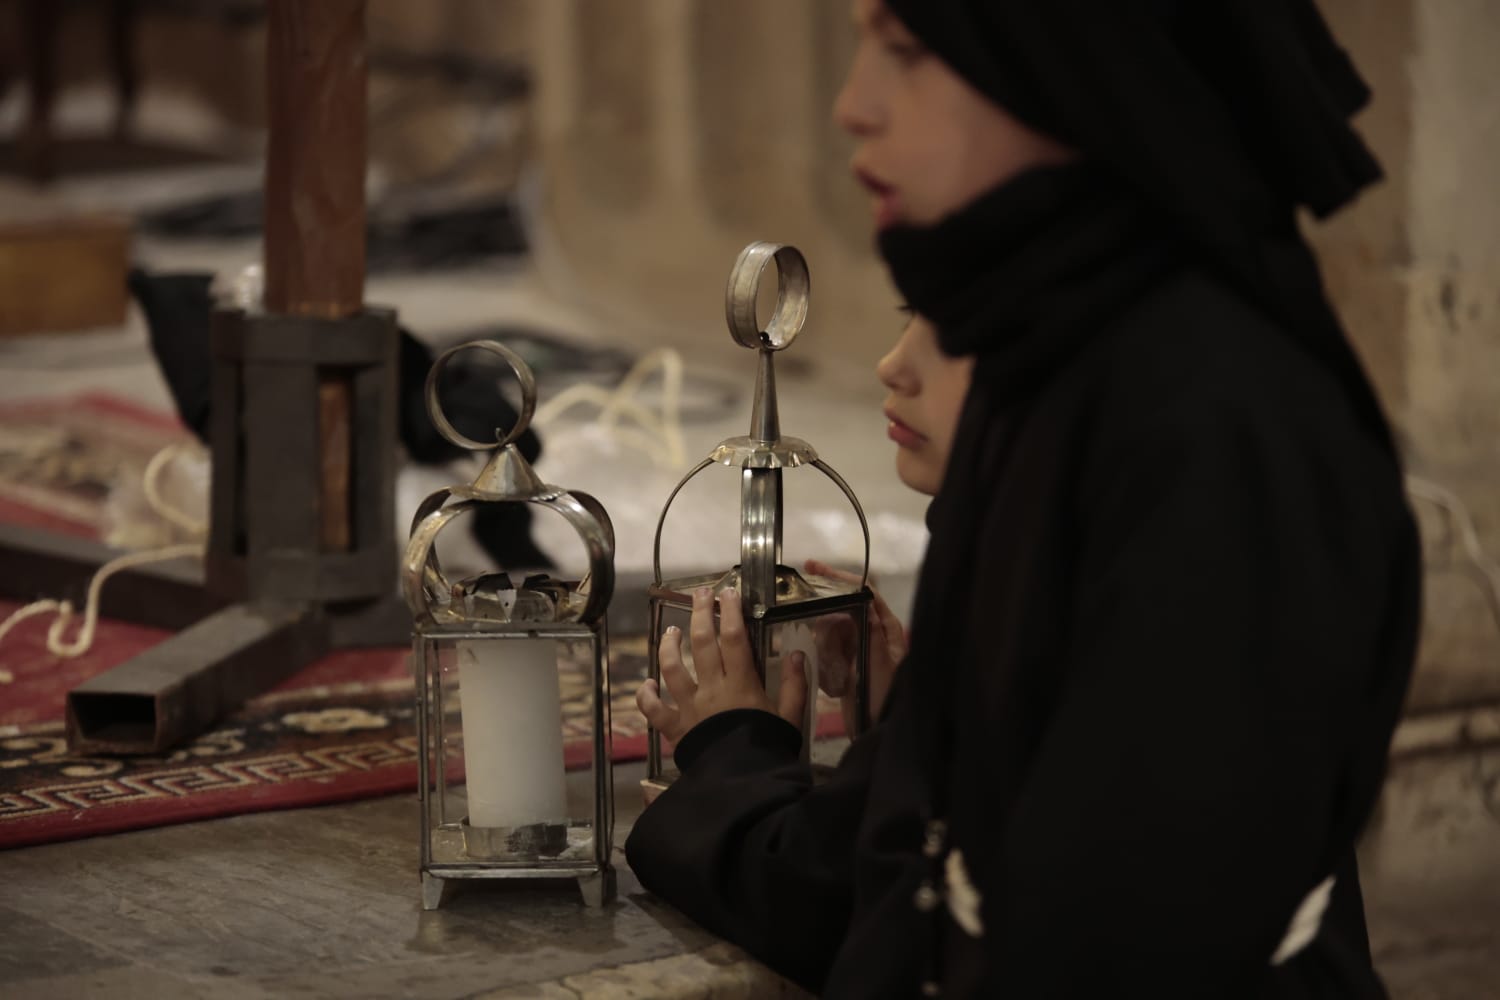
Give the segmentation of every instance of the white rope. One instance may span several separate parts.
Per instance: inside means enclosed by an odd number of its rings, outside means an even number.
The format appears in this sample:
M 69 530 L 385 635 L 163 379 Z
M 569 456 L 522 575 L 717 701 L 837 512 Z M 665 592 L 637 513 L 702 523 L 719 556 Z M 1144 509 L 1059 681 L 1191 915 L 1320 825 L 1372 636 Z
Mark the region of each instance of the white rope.
M 179 442 L 167 446 L 158 451 L 148 463 L 143 476 L 143 493 L 150 508 L 169 523 L 192 536 L 201 538 L 207 534 L 208 526 L 205 521 L 175 508 L 162 497 L 158 483 L 161 473 L 172 460 L 189 449 L 190 445 L 186 442 Z
M 84 654 L 92 647 L 97 629 L 102 588 L 110 578 L 120 572 L 137 566 L 187 557 L 202 558 L 207 527 L 205 522 L 169 504 L 160 493 L 159 479 L 170 462 L 185 450 L 187 444 L 179 442 L 167 446 L 158 451 L 148 463 L 143 478 L 143 490 L 148 506 L 167 522 L 200 540 L 120 556 L 103 565 L 91 579 L 84 604 L 81 625 L 71 642 L 64 637 L 76 615 L 76 608 L 67 600 L 42 599 L 22 606 L 0 624 L 0 642 L 23 620 L 49 613 L 57 615 L 46 633 L 46 648 L 53 655 L 64 658 L 75 658 Z M 0 672 L 0 682 L 9 683 L 14 677 L 8 672 Z
M 537 409 L 534 420 L 538 426 L 545 426 L 570 409 L 582 403 L 599 407 L 597 421 L 600 427 L 649 454 L 659 465 L 677 469 L 687 462 L 681 422 L 681 404 L 684 366 L 680 353 L 670 348 L 657 348 L 641 357 L 613 390 L 606 390 L 594 385 L 580 384 L 568 387 Z M 659 368 L 661 372 L 662 395 L 659 413 L 654 413 L 636 398 L 645 383 Z M 626 419 L 638 426 L 620 425 Z

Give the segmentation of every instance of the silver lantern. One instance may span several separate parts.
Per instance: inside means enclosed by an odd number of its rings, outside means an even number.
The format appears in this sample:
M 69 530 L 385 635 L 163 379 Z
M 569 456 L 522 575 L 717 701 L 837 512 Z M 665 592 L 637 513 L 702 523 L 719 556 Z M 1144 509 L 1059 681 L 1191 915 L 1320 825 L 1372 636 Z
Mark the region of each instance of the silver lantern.
M 601 906 L 615 895 L 615 876 L 610 864 L 613 820 L 611 738 L 606 611 L 614 585 L 614 534 L 608 514 L 592 496 L 542 483 L 515 445 L 534 412 L 537 389 L 526 363 L 498 342 L 476 341 L 450 349 L 438 358 L 426 380 L 427 409 L 440 432 L 458 447 L 494 453 L 472 484 L 442 489 L 426 499 L 416 513 L 401 568 L 404 594 L 413 616 L 418 725 L 422 759 L 420 782 L 423 907 L 439 907 L 448 879 L 576 878 L 587 903 Z M 576 532 L 588 554 L 589 572 L 576 583 L 539 575 L 519 580 L 500 570 L 450 582 L 439 563 L 436 543 L 445 526 L 487 504 L 530 503 L 564 517 Z M 453 355 L 468 348 L 496 353 L 513 368 L 522 385 L 522 408 L 516 425 L 490 445 L 464 437 L 448 422 L 438 399 L 438 377 Z M 588 679 L 567 696 L 587 699 L 592 730 L 591 781 L 565 779 L 561 684 L 581 674 Z
M 850 486 L 805 441 L 781 434 L 774 368 L 774 354 L 790 345 L 803 327 L 808 311 L 810 284 L 806 260 L 795 247 L 759 241 L 744 248 L 733 267 L 726 291 L 726 320 L 736 343 L 757 353 L 758 362 L 749 435 L 723 440 L 676 485 L 661 511 L 655 534 L 653 585 L 648 589 L 651 640 L 648 644 L 648 673 L 661 683 L 657 642 L 666 624 L 677 624 L 686 632 L 695 590 L 708 585 L 716 593 L 729 586 L 739 589 L 756 666 L 774 703 L 783 656 L 800 649 L 807 655 L 809 692 L 803 752 L 808 757 L 816 716 L 816 680 L 819 668 L 813 634 L 821 618 L 845 614 L 854 620 L 857 725 L 863 727 L 869 718 L 868 621 L 873 595 L 867 585 L 870 538 L 865 514 Z M 864 564 L 858 585 L 804 573 L 782 564 L 783 472 L 805 466 L 817 469 L 840 489 L 855 512 L 864 535 Z M 661 571 L 661 541 L 672 504 L 689 481 L 714 464 L 738 470 L 740 478 L 740 562 L 726 571 L 666 580 Z M 648 776 L 642 786 L 649 800 L 672 780 L 663 765 L 660 733 L 652 728 L 648 738 Z M 757 321 L 756 306 L 762 276 L 774 262 L 777 275 L 777 304 L 764 328 Z

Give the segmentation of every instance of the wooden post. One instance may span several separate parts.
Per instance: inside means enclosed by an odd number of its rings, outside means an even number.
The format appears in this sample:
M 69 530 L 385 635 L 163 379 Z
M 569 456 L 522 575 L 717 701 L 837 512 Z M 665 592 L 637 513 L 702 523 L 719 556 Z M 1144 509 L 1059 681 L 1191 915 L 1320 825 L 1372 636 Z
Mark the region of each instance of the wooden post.
M 265 308 L 271 313 L 341 319 L 362 310 L 365 261 L 366 86 L 365 0 L 270 0 L 268 34 L 269 138 L 265 184 Z M 348 373 L 325 369 L 319 375 L 319 432 L 321 463 L 319 514 L 324 549 L 348 550 L 351 540 L 351 382 Z
M 205 600 L 238 599 L 152 649 L 68 692 L 68 745 L 81 752 L 157 752 L 199 732 L 252 693 L 268 688 L 321 654 L 327 647 L 398 641 L 409 633 L 410 615 L 389 588 L 396 560 L 391 536 L 397 408 L 397 332 L 393 312 L 364 308 L 366 111 L 365 0 L 269 0 L 270 135 L 265 185 L 265 312 L 220 309 L 213 330 L 215 490 Z

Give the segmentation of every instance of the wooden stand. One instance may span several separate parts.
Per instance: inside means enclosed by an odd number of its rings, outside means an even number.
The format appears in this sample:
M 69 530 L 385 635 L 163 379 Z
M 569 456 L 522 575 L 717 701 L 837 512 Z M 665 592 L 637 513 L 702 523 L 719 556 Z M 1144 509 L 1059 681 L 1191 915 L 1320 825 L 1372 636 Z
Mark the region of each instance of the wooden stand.
M 332 646 L 403 644 L 410 636 L 410 617 L 397 599 L 393 517 L 396 384 L 395 314 L 363 306 L 365 215 L 365 0 L 271 0 L 269 8 L 270 138 L 266 179 L 265 313 L 216 319 L 215 363 L 229 366 L 215 381 L 213 553 L 205 597 L 224 606 L 153 649 L 70 691 L 67 708 L 69 747 L 78 752 L 160 752 L 208 728 L 223 713 L 295 672 Z M 39 546 L 19 553 L 0 538 L 0 562 L 18 566 L 7 589 L 31 588 L 38 575 Z M 289 387 L 306 386 L 306 400 L 284 410 L 275 405 Z M 233 484 L 235 496 L 223 496 L 224 483 Z M 52 578 L 69 574 L 54 564 Z

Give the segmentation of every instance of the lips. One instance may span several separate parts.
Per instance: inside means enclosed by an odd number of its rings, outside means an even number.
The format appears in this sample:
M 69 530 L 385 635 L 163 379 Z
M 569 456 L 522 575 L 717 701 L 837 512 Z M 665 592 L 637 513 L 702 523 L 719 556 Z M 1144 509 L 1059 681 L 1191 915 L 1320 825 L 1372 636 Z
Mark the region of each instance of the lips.
M 895 223 L 900 217 L 900 203 L 897 188 L 862 167 L 855 166 L 852 171 L 859 183 L 869 191 L 874 200 L 873 212 L 877 228 L 883 229 Z
M 899 419 L 889 408 L 883 412 L 888 421 L 887 433 L 889 438 L 901 447 L 911 449 L 918 448 L 926 442 L 926 437 Z

